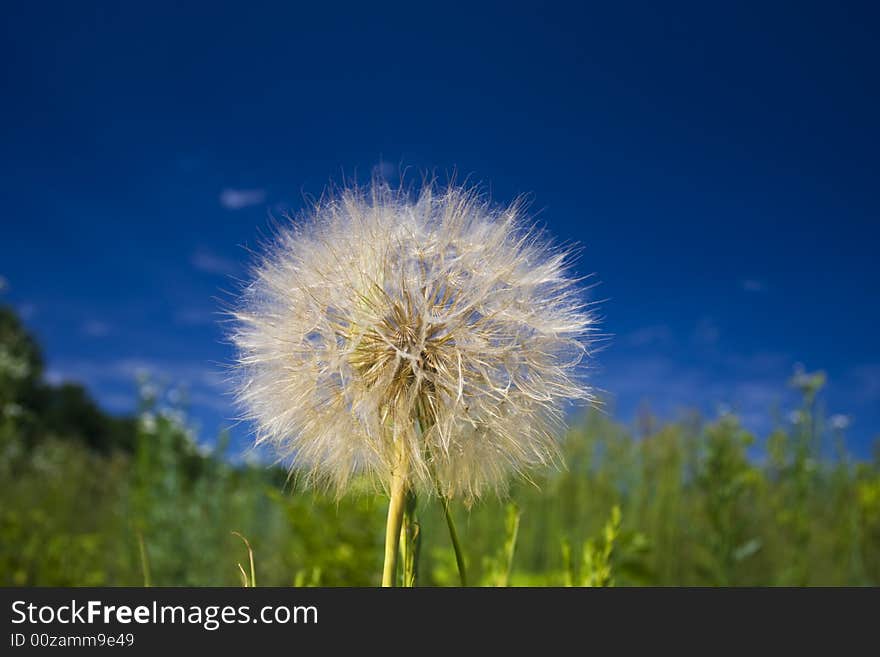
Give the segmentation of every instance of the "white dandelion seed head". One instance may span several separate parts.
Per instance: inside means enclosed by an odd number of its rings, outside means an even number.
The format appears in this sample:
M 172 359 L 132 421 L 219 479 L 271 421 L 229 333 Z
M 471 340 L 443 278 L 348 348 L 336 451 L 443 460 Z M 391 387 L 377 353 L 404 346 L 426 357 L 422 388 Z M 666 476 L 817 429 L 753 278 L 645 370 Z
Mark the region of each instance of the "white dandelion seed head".
M 501 209 L 467 188 L 423 186 L 417 196 L 396 190 L 377 180 L 369 188 L 350 188 L 320 202 L 279 232 L 257 265 L 233 315 L 232 339 L 237 349 L 238 401 L 255 427 L 257 442 L 268 444 L 314 484 L 324 484 L 343 492 L 354 476 L 365 474 L 386 488 L 402 457 L 407 461 L 407 485 L 415 490 L 473 499 L 487 489 L 502 490 L 508 475 L 555 462 L 567 401 L 593 401 L 583 375 L 596 321 L 569 266 L 570 253 L 557 248 L 540 232 L 527 225 L 521 202 Z

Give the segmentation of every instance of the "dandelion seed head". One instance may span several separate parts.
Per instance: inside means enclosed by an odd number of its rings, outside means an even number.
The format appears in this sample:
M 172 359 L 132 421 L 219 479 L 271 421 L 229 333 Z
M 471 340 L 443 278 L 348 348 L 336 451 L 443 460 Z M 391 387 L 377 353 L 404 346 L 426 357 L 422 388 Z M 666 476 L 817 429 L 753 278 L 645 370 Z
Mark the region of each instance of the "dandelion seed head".
M 278 233 L 256 265 L 233 315 L 239 403 L 255 428 L 257 443 L 266 443 L 313 483 L 344 491 L 355 476 L 365 475 L 386 488 L 403 454 L 409 487 L 471 500 L 490 488 L 501 492 L 509 475 L 555 462 L 566 402 L 593 400 L 584 375 L 595 323 L 578 281 L 570 272 L 570 255 L 528 224 L 522 203 L 497 208 L 473 190 L 454 186 L 439 189 L 428 183 L 415 195 L 394 189 L 377 179 L 369 188 L 348 188 L 319 202 Z

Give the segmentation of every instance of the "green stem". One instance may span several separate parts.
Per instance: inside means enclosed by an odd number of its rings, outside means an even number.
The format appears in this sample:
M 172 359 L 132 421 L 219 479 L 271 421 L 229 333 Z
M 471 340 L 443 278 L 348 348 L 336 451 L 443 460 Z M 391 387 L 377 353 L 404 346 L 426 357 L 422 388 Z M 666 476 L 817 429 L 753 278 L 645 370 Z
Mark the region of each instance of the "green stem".
M 456 528 L 449 504 L 449 499 L 438 486 L 436 491 L 440 497 L 444 512 L 456 560 L 458 570 L 460 577 L 460 584 L 463 588 L 467 586 L 466 568 L 463 551 L 458 536 Z
M 418 574 L 418 563 L 420 543 L 420 526 L 416 517 L 417 499 L 414 492 L 407 491 L 403 517 L 403 529 L 401 537 L 401 550 L 403 557 L 403 579 L 402 586 L 407 587 L 415 587 Z
M 144 587 L 151 587 L 151 582 L 149 561 L 143 536 L 141 532 L 137 531 L 140 558 L 144 582 Z
M 251 546 L 247 538 L 239 532 L 233 531 L 231 533 L 241 539 L 244 543 L 248 551 L 250 568 L 250 580 L 239 563 L 239 567 L 244 577 L 245 587 L 256 587 L 254 556 Z
M 460 585 L 463 587 L 467 586 L 466 568 L 463 551 L 460 544 L 454 520 L 449 507 L 449 499 L 443 492 L 435 471 L 432 469 L 431 473 L 437 493 L 441 501 L 455 556 L 460 579 Z M 420 432 L 425 434 L 425 427 L 427 423 L 424 419 L 427 415 L 424 408 L 420 407 L 417 421 Z

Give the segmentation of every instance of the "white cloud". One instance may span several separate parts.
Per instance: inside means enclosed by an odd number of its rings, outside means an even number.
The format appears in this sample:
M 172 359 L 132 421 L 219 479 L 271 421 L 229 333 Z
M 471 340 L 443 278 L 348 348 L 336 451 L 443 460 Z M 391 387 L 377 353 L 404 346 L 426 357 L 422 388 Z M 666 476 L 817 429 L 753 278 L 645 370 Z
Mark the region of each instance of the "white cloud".
M 162 378 L 167 378 L 172 382 L 190 385 L 198 385 L 220 390 L 225 386 L 223 373 L 209 363 L 196 361 L 182 362 L 174 360 L 165 360 L 134 358 L 121 358 L 114 360 L 87 360 L 83 359 L 61 360 L 54 365 L 50 371 L 55 380 L 80 380 L 91 383 L 135 381 L 138 376 L 145 375 Z
M 672 341 L 673 337 L 670 327 L 665 325 L 654 325 L 641 328 L 623 336 L 623 343 L 636 347 L 666 344 Z
M 113 329 L 112 326 L 105 322 L 94 319 L 90 319 L 83 323 L 80 328 L 82 334 L 88 337 L 97 338 L 105 337 L 112 333 Z
M 238 269 L 236 263 L 213 252 L 204 248 L 198 248 L 192 255 L 190 261 L 193 267 L 198 270 L 207 273 L 221 275 L 229 275 L 235 273 Z
M 133 401 L 131 397 L 122 392 L 104 392 L 100 397 L 101 404 L 113 413 L 127 413 L 132 411 Z
M 67 380 L 67 378 L 64 373 L 55 369 L 48 369 L 44 374 L 45 381 L 53 385 L 58 385 Z
M 37 307 L 32 303 L 22 303 L 18 308 L 18 313 L 21 318 L 26 321 L 32 319 L 37 312 Z
M 266 199 L 266 191 L 262 189 L 244 189 L 226 188 L 221 193 L 219 199 L 221 205 L 228 210 L 237 210 L 264 203 Z
M 635 418 L 641 408 L 647 407 L 658 416 L 666 420 L 678 417 L 687 410 L 698 409 L 710 418 L 715 414 L 734 414 L 750 430 L 763 434 L 771 429 L 773 420 L 772 411 L 779 404 L 786 406 L 796 402 L 786 384 L 787 371 L 752 372 L 748 366 L 738 366 L 723 359 L 704 365 L 688 365 L 666 355 L 635 356 L 629 355 L 609 366 L 607 371 L 594 377 L 595 383 L 610 392 L 611 407 L 623 418 Z
M 176 312 L 174 317 L 175 321 L 178 325 L 189 326 L 204 325 L 211 324 L 217 317 L 214 311 L 198 308 L 189 308 L 180 310 Z
M 706 317 L 699 321 L 694 332 L 694 338 L 695 342 L 701 345 L 708 346 L 717 344 L 720 338 L 720 329 L 713 319 Z
M 46 375 L 46 381 L 56 384 L 68 381 L 86 384 L 96 395 L 100 402 L 113 407 L 113 410 L 131 410 L 137 402 L 137 382 L 143 376 L 161 390 L 182 389 L 186 391 L 185 396 L 191 404 L 227 413 L 233 412 L 229 389 L 228 374 L 222 371 L 222 366 L 200 361 L 179 361 L 162 359 L 121 358 L 113 360 L 62 359 L 52 364 Z
M 854 397 L 861 401 L 872 403 L 880 401 L 880 363 L 870 363 L 857 366 L 851 369 L 848 373 L 847 378 L 853 390 Z

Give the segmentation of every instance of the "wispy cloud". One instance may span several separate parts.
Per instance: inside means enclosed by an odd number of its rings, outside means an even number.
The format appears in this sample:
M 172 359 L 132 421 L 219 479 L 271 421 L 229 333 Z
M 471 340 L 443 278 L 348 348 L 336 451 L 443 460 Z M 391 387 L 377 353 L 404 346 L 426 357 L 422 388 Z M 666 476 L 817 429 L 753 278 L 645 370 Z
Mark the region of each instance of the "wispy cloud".
M 670 327 L 666 325 L 653 325 L 638 329 L 621 337 L 622 342 L 628 346 L 641 347 L 664 344 L 671 342 L 673 337 Z
M 182 309 L 175 313 L 174 319 L 177 324 L 183 326 L 193 326 L 210 324 L 217 319 L 216 311 L 199 308 Z
M 694 332 L 693 339 L 698 345 L 709 346 L 717 344 L 720 338 L 720 330 L 717 324 L 713 319 L 707 317 L 700 320 L 697 325 Z
M 743 279 L 740 283 L 741 288 L 746 292 L 755 293 L 761 293 L 766 291 L 767 287 L 765 282 L 761 280 L 749 278 L 750 279 Z
M 772 409 L 778 405 L 793 406 L 796 402 L 786 383 L 790 368 L 790 360 L 783 357 L 773 358 L 779 365 L 779 369 L 760 371 L 755 369 L 749 359 L 730 359 L 722 357 L 704 365 L 685 364 L 676 358 L 658 354 L 637 356 L 627 356 L 609 365 L 606 373 L 597 377 L 596 383 L 610 392 L 610 405 L 624 418 L 634 418 L 644 404 L 662 418 L 671 419 L 688 409 L 697 409 L 710 417 L 719 413 L 734 412 L 746 427 L 761 434 L 767 432 L 772 426 Z
M 192 266 L 198 270 L 207 273 L 219 275 L 229 275 L 238 271 L 238 266 L 234 261 L 223 257 L 206 248 L 198 248 L 192 255 L 190 261 Z
M 246 189 L 226 188 L 221 193 L 219 197 L 220 204 L 227 210 L 237 210 L 264 203 L 267 195 L 265 190 L 261 189 Z
M 109 324 L 100 320 L 94 319 L 90 319 L 83 323 L 80 328 L 82 334 L 88 337 L 97 338 L 101 338 L 110 335 L 113 331 L 113 327 Z
M 54 368 L 50 368 L 44 372 L 44 378 L 47 383 L 54 385 L 58 385 L 70 378 L 69 375 L 62 371 Z
M 594 374 L 594 384 L 608 392 L 609 408 L 624 418 L 635 418 L 644 404 L 662 419 L 674 418 L 687 410 L 698 409 L 708 418 L 723 413 L 735 413 L 745 426 L 761 435 L 770 430 L 774 421 L 772 410 L 780 404 L 790 408 L 797 405 L 796 395 L 786 384 L 791 375 L 794 360 L 790 355 L 766 351 L 741 352 L 724 343 L 723 333 L 715 318 L 704 316 L 690 330 L 677 334 L 667 325 L 651 325 L 620 337 L 621 349 L 611 349 L 600 361 L 601 369 Z
M 864 402 L 873 403 L 880 402 L 880 363 L 869 363 L 854 367 L 850 371 L 847 378 L 851 381 L 854 395 L 860 400 Z
M 54 365 L 50 371 L 55 380 L 83 380 L 88 383 L 134 381 L 139 377 L 144 375 L 165 378 L 175 382 L 191 385 L 199 385 L 215 389 L 223 388 L 224 376 L 219 367 L 205 362 L 149 359 L 131 357 L 106 360 L 91 360 L 83 359 L 61 360 Z
M 35 316 L 37 312 L 37 308 L 35 304 L 26 302 L 19 305 L 17 310 L 19 315 L 22 319 L 26 321 L 31 319 Z
M 106 360 L 73 359 L 57 361 L 46 373 L 46 380 L 56 385 L 68 381 L 87 384 L 100 401 L 115 411 L 129 412 L 135 407 L 137 400 L 137 380 L 143 376 L 156 383 L 163 389 L 167 387 L 171 390 L 184 390 L 186 399 L 195 407 L 207 408 L 231 417 L 234 413 L 226 381 L 227 375 L 220 366 L 206 362 L 165 360 L 134 358 L 121 358 Z

